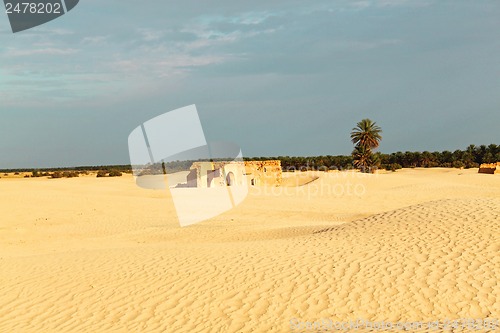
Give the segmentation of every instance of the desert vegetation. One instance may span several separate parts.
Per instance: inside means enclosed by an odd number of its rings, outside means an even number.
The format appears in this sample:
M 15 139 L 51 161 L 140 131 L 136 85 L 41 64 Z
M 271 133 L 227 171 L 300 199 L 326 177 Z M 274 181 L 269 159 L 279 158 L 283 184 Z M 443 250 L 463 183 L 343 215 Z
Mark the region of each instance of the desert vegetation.
M 362 121 L 358 122 L 355 128 L 353 128 L 350 136 L 351 140 L 355 147 L 352 153 L 353 159 L 353 165 L 358 169 L 364 172 L 368 172 L 379 167 L 380 161 L 379 156 L 373 154 L 373 150 L 379 147 L 382 136 L 381 137 L 382 130 L 376 123 L 369 119 L 363 119 Z
M 395 171 L 402 168 L 413 168 L 418 167 L 431 168 L 435 167 L 456 168 L 478 168 L 480 164 L 500 162 L 500 145 L 495 144 L 483 145 L 470 144 L 465 150 L 424 152 L 416 151 L 397 152 L 388 154 L 379 152 L 373 153 L 370 157 L 378 168 Z M 283 171 L 305 171 L 314 170 L 318 171 L 354 169 L 359 162 L 355 162 L 360 156 L 346 155 L 296 156 L 266 156 L 244 158 L 245 161 L 254 160 L 258 161 L 267 160 L 280 160 Z M 117 165 L 115 166 L 101 166 L 43 169 L 4 169 L 0 171 L 6 178 L 10 174 L 19 175 L 26 172 L 31 173 L 31 177 L 67 178 L 87 175 L 91 172 L 96 172 L 103 177 L 115 177 L 125 173 L 132 173 L 132 167 L 128 165 Z M 159 163 L 153 164 L 144 170 L 144 174 L 162 174 L 164 166 L 167 173 L 189 170 L 189 168 L 195 160 L 190 161 L 175 161 L 167 163 L 163 166 Z
M 435 167 L 456 168 L 478 168 L 481 163 L 492 163 L 500 161 L 500 145 L 495 144 L 485 145 L 472 145 L 463 150 L 447 151 L 436 151 L 432 152 L 426 151 L 415 151 L 397 152 L 388 154 L 379 152 L 372 154 L 380 163 L 379 167 L 388 170 L 396 170 L 402 168 L 413 168 L 418 167 L 431 168 Z M 299 156 L 254 157 L 246 158 L 246 160 L 259 160 L 276 159 L 281 161 L 282 165 L 283 171 L 305 170 L 327 170 L 335 169 L 344 170 L 354 168 L 354 157 L 343 155 L 324 155 L 307 157 Z
M 52 179 L 71 178 L 86 176 L 92 173 L 104 172 L 106 177 L 115 177 L 120 176 L 124 173 L 131 173 L 132 169 L 130 165 L 116 165 L 112 166 L 86 166 L 63 168 L 65 167 L 57 168 L 24 169 L 4 169 L 0 170 L 0 173 L 3 173 L 6 178 L 11 174 L 18 176 L 25 173 L 24 178 L 35 178 L 44 177 Z
M 111 171 L 105 170 L 101 170 L 97 173 L 96 177 L 100 178 L 103 177 L 121 177 L 123 173 L 117 170 L 109 170 Z

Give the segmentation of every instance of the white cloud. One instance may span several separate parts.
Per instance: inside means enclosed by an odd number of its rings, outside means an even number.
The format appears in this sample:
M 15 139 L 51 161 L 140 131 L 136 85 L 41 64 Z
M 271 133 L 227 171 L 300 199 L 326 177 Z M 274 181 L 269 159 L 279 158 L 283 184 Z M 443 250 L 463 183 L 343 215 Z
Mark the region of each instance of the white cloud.
M 82 39 L 82 43 L 85 44 L 101 44 L 108 40 L 109 36 L 90 36 Z
M 5 54 L 9 57 L 29 56 L 40 55 L 65 55 L 74 54 L 78 52 L 79 50 L 71 48 L 62 49 L 60 48 L 41 48 L 39 49 L 8 49 Z
M 398 39 L 381 39 L 379 40 L 375 40 L 363 41 L 353 40 L 339 41 L 334 43 L 334 46 L 338 48 L 353 51 L 361 51 L 373 49 L 388 46 L 400 44 L 402 41 Z
M 370 7 L 372 4 L 372 2 L 367 0 L 363 1 L 354 1 L 350 3 L 351 6 L 356 8 L 359 9 L 364 9 Z
M 140 28 L 138 31 L 144 41 L 153 41 L 161 39 L 164 35 L 164 32 L 160 30 L 156 29 Z
M 431 0 L 358 0 L 354 1 L 348 2 L 348 5 L 356 9 L 365 9 L 376 6 L 377 7 L 396 7 L 400 6 L 417 7 L 422 7 L 427 6 L 431 4 Z
M 27 38 L 45 36 L 43 37 L 59 36 L 63 36 L 72 35 L 75 33 L 72 31 L 67 29 L 55 28 L 49 28 L 42 26 L 40 27 L 36 27 L 29 30 L 20 34 L 16 34 L 16 36 L 18 36 L 22 38 Z
M 378 6 L 384 7 L 397 6 L 419 7 L 425 7 L 431 5 L 433 0 L 376 0 Z

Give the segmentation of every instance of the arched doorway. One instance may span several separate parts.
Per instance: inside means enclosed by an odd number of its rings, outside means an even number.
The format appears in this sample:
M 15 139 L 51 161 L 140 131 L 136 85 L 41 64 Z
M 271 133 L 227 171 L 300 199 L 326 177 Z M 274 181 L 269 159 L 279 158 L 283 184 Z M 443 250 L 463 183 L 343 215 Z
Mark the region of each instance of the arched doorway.
M 233 172 L 229 172 L 226 176 L 226 185 L 229 186 L 234 186 L 235 184 L 235 178 Z

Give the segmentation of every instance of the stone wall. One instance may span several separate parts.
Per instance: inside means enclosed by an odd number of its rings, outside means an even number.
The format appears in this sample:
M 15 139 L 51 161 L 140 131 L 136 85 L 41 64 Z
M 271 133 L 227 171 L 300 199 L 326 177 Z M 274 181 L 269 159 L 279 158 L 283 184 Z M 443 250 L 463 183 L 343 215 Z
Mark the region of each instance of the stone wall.
M 192 164 L 190 172 L 187 178 L 187 187 L 216 187 L 229 185 L 234 186 L 242 185 L 244 181 L 248 181 L 248 185 L 255 186 L 263 185 L 280 186 L 282 182 L 282 174 L 281 161 L 277 160 L 270 160 L 266 161 L 260 161 L 230 162 L 225 161 L 211 162 L 196 162 Z
M 479 173 L 492 174 L 500 174 L 500 162 L 496 162 L 498 163 L 485 164 L 481 164 L 479 169 Z
M 281 186 L 282 182 L 282 169 L 280 160 L 268 160 L 266 161 L 245 161 L 245 166 L 247 178 L 249 179 L 250 185 L 256 186 L 263 185 L 277 186 Z

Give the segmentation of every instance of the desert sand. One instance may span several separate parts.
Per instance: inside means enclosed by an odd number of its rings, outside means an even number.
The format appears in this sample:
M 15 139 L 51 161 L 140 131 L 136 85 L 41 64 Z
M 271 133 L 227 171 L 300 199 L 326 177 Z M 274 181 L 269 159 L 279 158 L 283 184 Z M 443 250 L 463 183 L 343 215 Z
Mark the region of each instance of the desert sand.
M 345 172 L 329 173 L 308 174 L 293 187 L 294 179 L 287 179 L 283 188 L 253 188 L 247 199 L 235 209 L 196 225 L 180 228 L 168 192 L 140 189 L 129 175 L 120 178 L 28 179 L 0 179 L 0 332 L 311 332 L 303 323 L 323 320 L 342 321 L 356 320 L 402 322 L 431 321 L 463 318 L 500 319 L 500 175 L 477 174 L 478 169 L 405 169 L 397 172 L 366 175 Z

